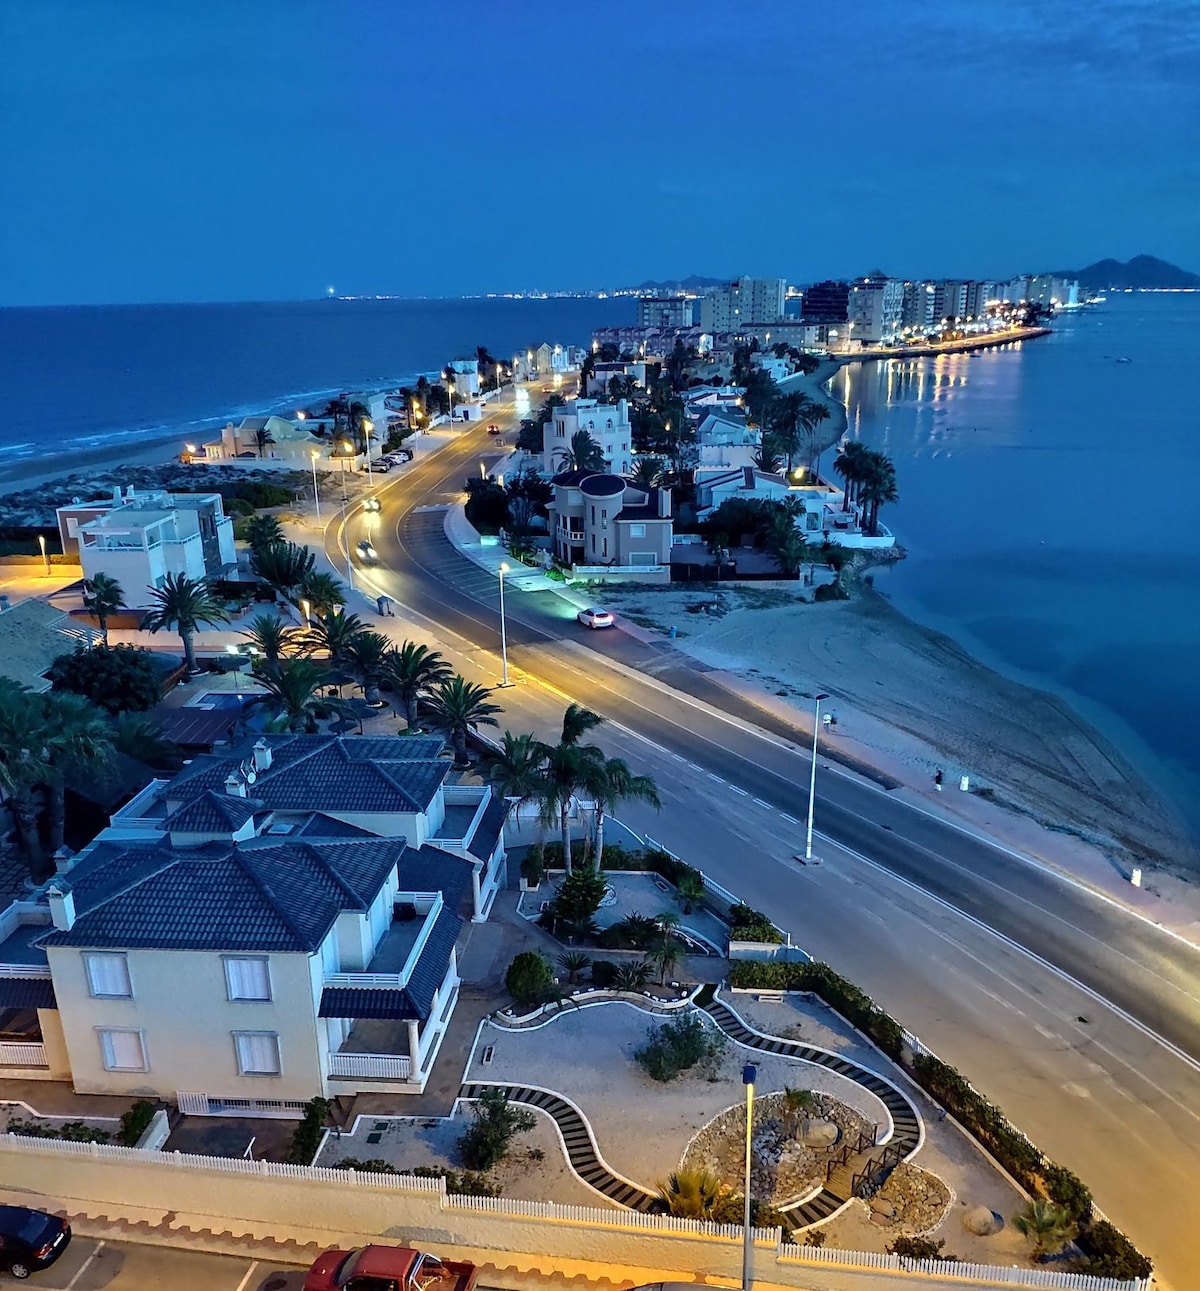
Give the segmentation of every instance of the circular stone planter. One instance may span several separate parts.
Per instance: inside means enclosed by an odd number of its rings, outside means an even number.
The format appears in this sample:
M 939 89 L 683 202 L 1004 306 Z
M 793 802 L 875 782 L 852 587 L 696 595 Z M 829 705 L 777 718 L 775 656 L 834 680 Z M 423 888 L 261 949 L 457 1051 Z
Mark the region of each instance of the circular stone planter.
M 952 1203 L 953 1197 L 949 1188 L 939 1177 L 908 1162 L 901 1162 L 893 1170 L 871 1204 L 872 1212 L 883 1222 L 900 1228 L 907 1234 L 924 1234 L 936 1229 L 944 1219 Z
M 783 1093 L 772 1093 L 756 1098 L 752 1147 L 752 1194 L 778 1208 L 796 1203 L 824 1182 L 828 1160 L 838 1152 L 842 1138 L 855 1139 L 860 1132 L 872 1132 L 872 1124 L 857 1111 L 829 1095 L 814 1093 L 815 1109 L 791 1131 L 785 1123 Z M 705 1170 L 716 1176 L 723 1184 L 740 1193 L 744 1186 L 745 1144 L 745 1104 L 738 1103 L 722 1112 L 698 1131 L 685 1150 L 679 1167 L 686 1170 Z

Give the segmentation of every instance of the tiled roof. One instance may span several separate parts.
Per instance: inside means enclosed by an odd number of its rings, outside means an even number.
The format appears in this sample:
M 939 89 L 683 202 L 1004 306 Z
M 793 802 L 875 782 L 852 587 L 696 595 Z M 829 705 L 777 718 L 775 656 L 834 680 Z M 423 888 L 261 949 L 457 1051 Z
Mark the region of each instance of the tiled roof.
M 447 909 L 458 910 L 463 907 L 464 899 L 472 888 L 473 864 L 463 858 L 427 844 L 420 848 L 406 850 L 398 866 L 398 891 L 416 893 L 441 891 Z
M 15 1009 L 57 1009 L 57 1004 L 52 981 L 48 978 L 0 978 L 0 1010 Z
M 294 838 L 302 837 L 316 839 L 368 838 L 375 836 L 370 831 L 327 815 L 314 812 L 287 835 Z
M 413 813 L 427 811 L 450 769 L 450 762 L 429 756 L 435 742 L 440 749 L 442 741 L 296 735 L 267 738 L 272 750 L 272 766 L 256 774 L 252 792 L 268 809 L 346 813 L 385 812 Z M 164 787 L 160 796 L 180 806 L 197 792 L 211 789 L 223 793 L 225 780 L 251 758 L 253 743 L 249 740 L 228 753 L 202 755 Z
M 263 803 L 253 799 L 246 799 L 227 793 L 207 790 L 167 817 L 164 824 L 169 831 L 178 832 L 223 834 L 235 832 L 259 811 L 263 811 Z
M 451 952 L 465 922 L 449 909 L 444 909 L 436 921 L 406 987 L 395 989 L 324 988 L 320 1001 L 319 1016 L 356 1019 L 375 1018 L 424 1020 L 428 1018 L 434 995 L 445 977 Z
M 40 945 L 271 952 L 316 950 L 342 910 L 365 911 L 405 850 L 403 841 L 372 838 L 360 841 L 277 840 L 269 837 L 240 844 L 211 843 L 192 849 L 173 849 L 165 839 L 152 846 L 111 843 L 92 848 L 70 874 L 69 885 L 75 899 L 76 919 L 71 929 L 50 931 Z
M 68 616 L 45 601 L 35 598 L 18 602 L 0 613 L 0 673 L 36 691 L 47 690 L 49 685 L 43 675 L 58 655 L 70 653 L 74 642 L 61 631 L 69 624 Z
M 493 794 L 473 835 L 467 850 L 474 856 L 486 863 L 494 853 L 502 832 L 508 811 L 507 802 Z

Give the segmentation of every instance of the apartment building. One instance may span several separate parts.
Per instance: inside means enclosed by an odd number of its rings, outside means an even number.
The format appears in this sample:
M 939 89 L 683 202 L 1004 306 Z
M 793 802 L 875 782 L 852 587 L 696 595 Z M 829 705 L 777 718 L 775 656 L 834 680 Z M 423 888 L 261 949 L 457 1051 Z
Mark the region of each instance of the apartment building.
M 628 474 L 632 468 L 633 456 L 628 400 L 622 399 L 613 405 L 591 398 L 575 398 L 554 409 L 552 417 L 543 425 L 543 454 L 542 471 L 548 476 L 555 476 L 567 466 L 579 465 L 570 461 L 573 437 L 580 431 L 586 431 L 599 447 L 605 471 L 620 475 Z

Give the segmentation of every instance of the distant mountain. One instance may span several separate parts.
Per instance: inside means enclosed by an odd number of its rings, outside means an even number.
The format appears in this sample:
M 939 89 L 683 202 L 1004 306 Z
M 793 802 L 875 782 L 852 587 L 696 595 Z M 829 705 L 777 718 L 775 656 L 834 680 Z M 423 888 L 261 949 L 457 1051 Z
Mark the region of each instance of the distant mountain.
M 637 290 L 646 291 L 670 291 L 701 292 L 710 288 L 718 286 L 732 280 L 727 278 L 709 277 L 698 275 L 691 275 L 681 280 L 647 281 L 638 285 Z
M 1104 259 L 1079 270 L 1067 270 L 1056 276 L 1078 279 L 1081 289 L 1088 291 L 1112 288 L 1161 288 L 1200 287 L 1200 275 L 1185 270 L 1177 266 L 1148 255 L 1139 255 L 1124 263 L 1114 259 Z

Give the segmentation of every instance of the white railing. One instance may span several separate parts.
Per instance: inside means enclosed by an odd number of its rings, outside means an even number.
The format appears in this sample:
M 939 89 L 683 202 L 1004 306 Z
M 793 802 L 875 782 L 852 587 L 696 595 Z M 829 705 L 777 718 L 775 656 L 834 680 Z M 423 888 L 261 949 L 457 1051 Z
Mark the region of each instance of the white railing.
M 326 974 L 323 979 L 323 985 L 330 988 L 373 989 L 399 989 L 407 986 L 407 976 L 402 973 L 353 973 L 340 972 Z
M 0 978 L 45 979 L 50 979 L 51 971 L 48 964 L 0 964 Z
M 0 1067 L 9 1066 L 14 1067 L 49 1068 L 44 1045 L 39 1042 L 0 1042 Z
M 1149 1291 L 1152 1279 L 1120 1279 L 1054 1270 L 949 1261 L 917 1261 L 879 1252 L 850 1251 L 825 1247 L 800 1247 L 781 1242 L 776 1258 L 787 1263 L 840 1265 L 909 1273 L 955 1281 L 1043 1288 L 1060 1288 L 1064 1291 Z
M 330 1055 L 329 1075 L 334 1076 L 379 1079 L 408 1080 L 410 1075 L 410 1058 L 406 1055 L 391 1055 L 348 1053 L 335 1053 Z

